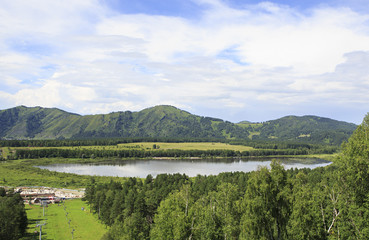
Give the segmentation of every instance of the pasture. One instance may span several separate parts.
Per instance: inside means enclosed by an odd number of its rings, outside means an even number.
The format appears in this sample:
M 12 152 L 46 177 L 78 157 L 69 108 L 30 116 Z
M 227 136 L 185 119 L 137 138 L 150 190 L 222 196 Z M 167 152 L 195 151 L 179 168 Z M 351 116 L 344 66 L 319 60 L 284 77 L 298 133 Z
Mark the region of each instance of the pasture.
M 95 240 L 100 239 L 108 230 L 104 225 L 99 222 L 97 215 L 93 215 L 90 211 L 89 207 L 86 202 L 85 202 L 80 199 L 74 199 L 72 200 L 67 200 L 63 203 L 57 204 L 51 204 L 45 207 L 45 216 L 43 216 L 43 208 L 39 205 L 30 205 L 26 204 L 26 210 L 29 223 L 27 232 L 27 236 L 23 240 L 39 239 L 39 232 L 40 228 L 36 224 L 42 223 L 46 223 L 42 228 L 42 239 L 49 240 L 83 239 Z
M 114 145 L 102 146 L 104 145 L 88 146 L 74 146 L 52 147 L 5 147 L 1 148 L 4 158 L 5 158 L 10 154 L 18 149 L 46 149 L 65 149 L 76 150 L 80 149 L 101 150 L 123 150 L 132 149 L 149 151 L 156 150 L 167 150 L 171 149 L 182 150 L 224 150 L 243 151 L 247 151 L 254 150 L 254 148 L 248 146 L 238 145 L 232 145 L 227 143 L 211 142 L 181 142 L 177 143 L 167 142 L 136 142 L 134 143 L 125 143 Z

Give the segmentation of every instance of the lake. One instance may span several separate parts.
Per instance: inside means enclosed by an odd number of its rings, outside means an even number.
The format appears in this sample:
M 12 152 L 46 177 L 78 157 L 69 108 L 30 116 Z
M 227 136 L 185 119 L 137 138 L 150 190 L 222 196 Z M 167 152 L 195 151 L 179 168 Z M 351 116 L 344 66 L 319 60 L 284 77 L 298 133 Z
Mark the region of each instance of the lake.
M 239 171 L 248 172 L 257 170 L 259 166 L 270 166 L 271 159 L 262 159 L 258 158 L 258 160 L 252 159 L 245 159 L 233 160 L 225 159 L 203 160 L 147 160 L 126 160 L 110 162 L 102 162 L 91 164 L 55 164 L 43 166 L 36 166 L 36 167 L 53 171 L 78 174 L 83 175 L 109 176 L 128 177 L 137 177 L 144 178 L 150 174 L 155 177 L 156 175 L 165 173 L 169 174 L 180 173 L 192 177 L 199 175 L 216 175 L 222 172 L 234 172 Z M 331 162 L 319 159 L 279 158 L 286 169 L 295 168 L 313 168 L 326 166 L 330 164 Z

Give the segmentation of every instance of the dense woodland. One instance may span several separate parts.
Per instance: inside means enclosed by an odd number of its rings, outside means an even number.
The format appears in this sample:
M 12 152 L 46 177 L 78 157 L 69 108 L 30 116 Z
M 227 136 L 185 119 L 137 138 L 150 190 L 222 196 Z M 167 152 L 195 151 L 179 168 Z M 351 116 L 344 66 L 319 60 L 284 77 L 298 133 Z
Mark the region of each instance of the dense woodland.
M 108 184 L 94 184 L 93 177 L 86 191 L 85 200 L 89 202 L 93 210 L 102 222 L 111 227 L 103 239 L 369 239 L 369 161 L 369 114 L 347 142 L 343 146 L 342 153 L 331 166 L 317 169 L 286 170 L 274 160 L 270 169 L 263 167 L 257 171 L 249 173 L 226 173 L 215 176 L 198 176 L 191 179 L 184 175 L 159 175 L 154 179 L 149 175 L 145 180 L 130 178 L 123 184 L 112 182 Z
M 200 157 L 204 158 L 219 157 L 254 157 L 276 155 L 296 155 L 319 154 L 330 154 L 338 151 L 339 146 L 334 146 L 323 144 L 298 143 L 277 141 L 273 142 L 257 141 L 225 140 L 222 142 L 237 145 L 251 146 L 256 150 L 245 151 L 223 150 L 186 150 L 174 149 L 168 150 L 148 149 L 98 149 L 78 148 L 81 146 L 113 146 L 121 143 L 144 142 L 192 142 L 188 139 L 145 138 L 129 139 L 118 139 L 71 140 L 0 140 L 0 147 L 21 147 L 5 158 L 0 155 L 0 160 L 23 159 L 52 158 L 112 158 L 116 159 L 129 158 L 178 157 Z M 69 147 L 74 148 L 63 149 L 55 147 Z M 203 141 L 213 141 L 210 139 L 203 139 Z
M 320 149 L 333 149 L 337 150 L 339 147 L 338 145 L 309 143 L 290 141 L 271 141 L 237 140 L 207 138 L 200 139 L 182 138 L 155 138 L 149 137 L 147 138 L 107 138 L 85 139 L 75 139 L 53 140 L 0 140 L 0 147 L 64 147 L 71 146 L 69 147 L 88 146 L 108 146 L 127 143 L 154 142 L 182 143 L 185 142 L 217 142 L 226 143 L 234 145 L 241 145 L 248 146 L 259 149 L 307 149 L 311 150 Z
M 27 228 L 27 219 L 26 212 L 24 206 L 23 200 L 19 194 L 15 194 L 11 192 L 7 193 L 4 188 L 0 188 L 0 239 L 12 240 L 18 239 L 24 235 Z
M 260 125 L 250 124 L 247 129 L 251 132 L 258 132 L 259 134 L 252 137 L 253 140 L 267 140 L 273 138 L 288 140 L 292 140 L 296 142 L 300 141 L 304 142 L 304 141 L 312 143 L 327 143 L 333 145 L 340 144 L 348 138 L 356 127 L 355 125 L 333 120 L 331 119 L 314 116 L 304 116 L 300 117 L 292 116 L 287 116 L 276 120 L 268 121 Z
M 165 157 L 177 158 L 178 157 L 201 157 L 205 158 L 214 157 L 246 157 L 278 155 L 305 155 L 311 153 L 333 153 L 333 149 L 324 149 L 320 151 L 309 151 L 305 149 L 269 149 L 253 151 L 248 151 L 218 150 L 177 150 L 179 149 L 167 150 L 150 151 L 140 150 L 100 150 L 78 149 L 34 149 L 36 150 L 18 149 L 14 155 L 14 159 L 23 159 L 46 158 L 96 158 L 94 157 L 103 158 L 142 158 Z
M 261 123 L 234 123 L 211 117 L 198 116 L 171 106 L 157 106 L 137 112 L 115 112 L 107 114 L 88 115 L 84 116 L 67 112 L 54 108 L 28 107 L 21 106 L 0 111 L 0 139 L 8 140 L 15 139 L 80 139 L 113 138 L 184 138 L 200 140 L 205 138 L 210 139 L 227 140 L 234 139 L 268 141 L 272 139 L 282 141 L 306 142 L 323 144 L 338 145 L 347 140 L 357 126 L 353 124 L 315 116 L 306 116 L 300 117 L 290 116 Z
M 333 206 L 329 198 L 329 187 L 325 188 L 325 184 L 316 179 L 316 175 L 332 174 L 331 170 L 320 169 L 316 170 L 291 170 L 285 171 L 282 166 L 274 162 L 271 170 L 263 168 L 253 173 L 224 173 L 217 176 L 201 176 L 191 179 L 183 175 L 160 175 L 154 179 L 149 175 L 143 182 L 139 179 L 131 178 L 122 185 L 113 182 L 103 185 L 90 185 L 87 190 L 86 199 L 103 223 L 113 227 L 104 239 L 254 239 L 324 239 L 329 236 L 327 225 L 331 224 L 332 219 L 330 213 Z M 322 207 L 327 219 L 322 221 Z M 318 189 L 312 191 L 314 184 L 321 185 Z

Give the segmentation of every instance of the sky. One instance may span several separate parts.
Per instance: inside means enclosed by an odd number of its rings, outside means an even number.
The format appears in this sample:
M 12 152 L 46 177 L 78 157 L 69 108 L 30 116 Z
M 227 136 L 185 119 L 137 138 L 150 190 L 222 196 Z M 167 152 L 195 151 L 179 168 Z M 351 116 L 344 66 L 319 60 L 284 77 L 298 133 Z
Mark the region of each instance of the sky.
M 268 1 L 246 0 L 28 0 L 0 0 L 0 110 L 22 105 L 29 106 L 54 107 L 82 115 L 93 114 L 105 114 L 118 111 L 137 111 L 157 105 L 170 105 L 197 115 L 219 118 L 236 123 L 241 121 L 262 122 L 290 115 L 315 115 L 360 124 L 369 110 L 369 0 L 312 0 L 308 1 L 288 0 Z

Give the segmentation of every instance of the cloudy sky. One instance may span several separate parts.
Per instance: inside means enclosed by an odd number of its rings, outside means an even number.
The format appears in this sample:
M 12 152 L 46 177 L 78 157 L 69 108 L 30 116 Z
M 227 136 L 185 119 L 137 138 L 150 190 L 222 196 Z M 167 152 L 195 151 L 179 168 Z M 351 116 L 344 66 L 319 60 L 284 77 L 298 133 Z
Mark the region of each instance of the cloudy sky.
M 300 0 L 282 0 L 265 2 L 253 0 L 32 0 L 0 0 L 0 110 L 21 105 L 30 106 L 55 107 L 82 115 L 105 113 L 116 111 L 137 111 L 156 105 L 172 105 L 197 115 L 216 117 L 233 122 L 245 120 L 256 122 L 270 120 L 289 115 L 316 115 L 360 124 L 369 109 L 369 0 Z

